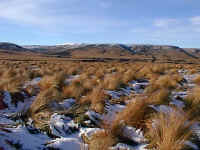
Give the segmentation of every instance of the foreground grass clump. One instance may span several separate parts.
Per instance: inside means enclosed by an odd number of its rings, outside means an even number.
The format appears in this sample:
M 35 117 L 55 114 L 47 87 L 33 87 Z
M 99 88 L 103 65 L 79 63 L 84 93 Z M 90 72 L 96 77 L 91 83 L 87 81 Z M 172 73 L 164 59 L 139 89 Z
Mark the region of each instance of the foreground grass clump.
M 193 81 L 195 81 L 193 82 L 199 85 L 200 85 L 200 75 L 199 75 L 195 77 Z
M 64 86 L 64 81 L 66 78 L 65 74 L 61 72 L 60 72 L 56 74 L 51 76 L 44 76 L 40 82 L 39 83 L 40 90 L 45 90 L 49 88 L 60 88 Z
M 171 90 L 177 88 L 178 84 L 179 83 L 181 82 L 183 78 L 179 75 L 177 74 L 173 74 L 175 75 L 162 75 L 157 78 L 152 78 L 154 79 L 150 80 L 150 82 L 149 86 L 145 89 L 145 93 L 152 93 L 158 90 L 159 89 L 166 89 Z
M 170 89 L 172 89 L 176 87 L 177 85 L 177 79 L 176 81 L 173 77 L 172 79 L 172 76 L 168 75 L 163 75 L 165 76 L 160 76 L 156 82 L 155 84 L 156 84 L 160 87 L 164 87 Z
M 54 88 L 51 88 L 40 92 L 37 96 L 36 98 L 30 107 L 29 112 L 31 115 L 35 115 L 37 112 L 42 111 L 42 110 L 47 108 L 48 110 L 48 105 L 55 101 L 57 102 L 61 100 L 62 98 L 62 94 L 58 89 Z
M 4 70 L 1 76 L 0 85 L 0 90 L 7 91 L 11 92 L 12 93 L 20 92 L 22 89 L 22 85 L 24 84 L 24 80 L 23 76 L 19 76 L 21 75 L 16 71 L 13 69 L 7 69 L 9 70 Z
M 91 109 L 99 113 L 103 113 L 104 112 L 105 102 L 105 101 L 107 97 L 107 95 L 106 95 L 104 90 L 100 87 L 97 87 L 95 88 L 84 97 L 81 99 L 81 103 L 90 103 L 91 105 Z
M 185 146 L 185 142 L 190 139 L 190 138 L 192 134 L 191 128 L 190 128 L 193 123 L 193 121 L 188 121 L 189 119 L 189 115 L 184 112 L 182 111 L 184 110 L 176 109 L 174 108 L 173 110 L 167 113 L 163 113 L 161 112 L 157 114 L 154 114 L 151 119 L 147 122 L 147 126 L 148 130 L 145 136 L 149 139 L 150 143 L 148 147 L 160 150 L 181 150 L 186 147 Z
M 195 86 L 197 87 L 194 87 L 185 99 L 188 105 L 191 105 L 189 106 L 194 107 L 200 104 L 200 87 L 199 86 Z
M 192 118 L 200 119 L 199 114 L 200 116 L 200 88 L 199 86 L 195 86 L 197 87 L 194 87 L 188 95 L 184 100 L 185 100 L 186 108 L 186 110 L 191 110 L 193 113 L 191 115 Z
M 117 139 L 114 137 L 107 131 L 103 130 L 104 131 L 99 131 L 92 135 L 91 139 L 87 141 L 89 142 L 87 142 L 89 145 L 89 149 L 92 150 L 109 150 L 110 147 L 115 145 L 117 143 Z
M 170 90 L 169 90 L 165 88 L 161 88 L 163 89 L 158 89 L 154 92 L 148 95 L 148 99 L 147 97 L 148 103 L 156 105 L 167 104 L 169 102 Z
M 150 113 L 150 109 L 146 100 L 138 98 L 129 103 L 123 111 L 118 113 L 116 117 L 114 122 L 112 123 L 117 124 L 112 126 L 117 126 L 118 123 L 119 125 L 121 121 L 123 121 L 125 125 L 132 126 L 138 128 L 142 128 L 144 127 L 144 123 L 148 113 Z
M 71 84 L 70 82 L 70 84 L 63 87 L 62 91 L 64 98 L 74 98 L 78 100 L 79 100 L 84 93 L 86 89 L 84 89 L 82 80 L 78 79 L 74 80 L 73 80 Z
M 129 84 L 127 83 L 133 80 L 136 80 L 136 76 L 135 71 L 131 70 L 126 71 L 123 75 L 123 78 L 122 79 L 124 84 Z

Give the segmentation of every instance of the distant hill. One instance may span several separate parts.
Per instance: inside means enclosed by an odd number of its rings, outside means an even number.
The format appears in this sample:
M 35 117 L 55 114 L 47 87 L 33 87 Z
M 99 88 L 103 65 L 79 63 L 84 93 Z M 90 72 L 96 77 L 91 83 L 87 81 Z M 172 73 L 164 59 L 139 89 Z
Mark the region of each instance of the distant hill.
M 190 59 L 196 59 L 200 58 L 200 52 L 199 55 L 188 49 L 184 49 L 176 46 L 164 45 L 142 45 L 132 44 L 128 45 L 124 44 L 63 44 L 65 45 L 45 46 L 27 46 L 24 48 L 28 48 L 35 51 L 49 55 L 52 55 L 62 57 L 83 58 L 139 58 L 156 59 L 175 60 L 175 59 L 179 60 Z
M 23 47 L 12 43 L 4 42 L 0 42 L 0 51 L 9 51 L 7 52 L 11 51 L 9 52 L 13 51 L 18 52 L 31 51 L 30 49 L 27 49 Z
M 56 57 L 82 59 L 92 59 L 101 58 L 122 59 L 120 58 L 131 59 L 147 60 L 158 61 L 163 61 L 169 62 L 173 60 L 174 61 L 179 62 L 177 61 L 183 62 L 187 61 L 188 62 L 195 60 L 196 61 L 200 59 L 200 49 L 190 48 L 192 49 L 186 48 L 181 48 L 176 46 L 166 45 L 150 45 L 142 44 L 144 45 L 132 44 L 79 44 L 75 44 L 69 43 L 57 45 L 48 46 L 42 45 L 32 45 L 20 46 L 15 44 L 2 42 L 0 44 L 0 52 L 15 53 L 23 52 L 28 53 L 32 55 L 36 54 L 36 55 L 52 57 Z

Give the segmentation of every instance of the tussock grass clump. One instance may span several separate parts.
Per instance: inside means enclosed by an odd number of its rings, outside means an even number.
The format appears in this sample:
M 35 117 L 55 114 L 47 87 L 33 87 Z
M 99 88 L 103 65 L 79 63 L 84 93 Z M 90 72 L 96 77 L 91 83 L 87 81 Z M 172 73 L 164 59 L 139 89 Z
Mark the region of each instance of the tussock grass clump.
M 136 75 L 137 75 L 137 78 L 145 78 L 148 74 L 152 74 L 151 68 L 147 65 L 142 67 L 141 66 L 140 71 L 139 69 Z
M 42 110 L 50 108 L 47 106 L 52 103 L 50 102 L 57 101 L 57 102 L 59 101 L 62 99 L 62 95 L 61 91 L 60 93 L 58 89 L 54 88 L 50 88 L 48 89 L 47 89 L 43 91 L 40 92 L 30 107 L 29 111 L 30 115 L 34 115 L 38 112 L 42 111 Z
M 73 67 L 69 67 L 67 73 L 69 75 L 76 75 L 78 73 L 77 68 L 72 66 Z
M 1 77 L 1 78 L 6 79 L 15 77 L 17 74 L 16 70 L 15 72 L 14 69 L 9 68 L 9 69 L 4 71 Z
M 151 119 L 147 121 L 147 125 L 148 131 L 147 129 L 146 137 L 149 139 L 150 143 L 148 147 L 157 149 L 162 150 L 182 150 L 185 146 L 185 141 L 189 140 L 192 134 L 191 128 L 190 128 L 193 123 L 193 121 L 188 121 L 189 119 L 189 115 L 184 112 L 182 111 L 184 110 L 176 109 L 174 108 L 173 110 L 166 114 L 161 112 L 157 114 L 154 114 Z
M 63 94 L 64 97 L 67 98 L 74 98 L 78 100 L 80 99 L 83 94 L 84 94 L 85 90 L 83 86 L 82 81 L 79 79 L 75 79 L 77 80 L 73 80 L 71 84 L 69 85 L 64 86 L 62 90 Z
M 200 75 L 199 75 L 195 77 L 193 81 L 195 83 L 199 85 L 200 85 Z
M 99 69 L 101 70 L 96 71 L 95 76 L 100 79 L 104 79 L 103 78 L 105 74 L 105 71 L 103 69 Z
M 160 76 L 156 82 L 155 84 L 156 84 L 160 87 L 164 87 L 170 89 L 175 88 L 177 85 L 177 81 L 172 78 L 172 77 L 168 75 L 163 75 L 165 76 Z
M 187 105 L 191 105 L 189 106 L 194 107 L 200 105 L 200 87 L 199 86 L 195 86 L 197 87 L 194 87 L 185 99 L 187 103 Z
M 157 78 L 158 79 L 154 78 L 152 78 L 154 79 L 150 81 L 150 85 L 145 89 L 145 93 L 151 93 L 157 91 L 159 89 L 165 88 L 166 89 L 173 89 L 177 87 L 179 85 L 177 84 L 181 82 L 183 78 L 180 76 L 176 74 L 174 75 L 163 75 Z
M 170 67 L 166 64 L 154 64 L 153 66 L 152 64 L 151 70 L 153 73 L 160 74 L 164 74 L 164 72 Z
M 18 76 L 20 75 L 13 69 L 9 69 L 6 71 L 4 70 L 1 76 L 0 85 L 0 90 L 8 91 L 12 93 L 19 92 L 22 88 L 22 86 L 24 82 L 24 78 L 22 76 Z
M 147 104 L 146 100 L 138 98 L 129 103 L 126 107 L 122 112 L 118 113 L 115 119 L 115 122 L 113 123 L 117 124 L 115 125 L 112 126 L 117 126 L 122 120 L 126 125 L 137 127 L 135 128 L 143 128 L 144 126 L 144 122 L 147 116 L 147 115 L 150 111 L 149 112 L 150 108 L 148 106 L 148 102 Z
M 55 110 L 54 109 L 52 106 L 53 106 L 53 102 L 60 102 L 62 99 L 62 95 L 57 88 L 50 88 L 40 92 L 37 96 L 36 98 L 31 105 L 27 113 L 27 116 L 32 118 L 34 121 L 34 125 L 38 128 L 45 131 L 49 131 L 47 130 L 49 126 L 49 121 L 50 117 Z
M 184 100 L 186 105 L 186 110 L 190 110 L 194 113 L 191 113 L 191 118 L 195 118 L 199 120 L 200 119 L 199 115 L 200 117 L 200 87 L 198 86 L 196 86 L 196 88 L 195 86 Z
M 88 91 L 90 91 L 98 85 L 98 83 L 97 79 L 87 79 L 83 81 L 83 88 Z
M 133 70 L 129 70 L 127 71 L 123 74 L 123 78 L 122 79 L 124 84 L 126 84 L 131 81 L 134 80 L 136 80 L 136 76 L 134 71 Z
M 44 76 L 40 82 L 39 83 L 40 90 L 45 90 L 49 88 L 62 88 L 64 85 L 64 81 L 66 78 L 65 73 L 64 75 L 61 71 L 61 73 L 56 74 L 53 76 Z
M 98 87 L 94 89 L 89 96 L 91 100 L 91 108 L 97 112 L 102 113 L 104 112 L 105 101 L 107 97 L 104 91 L 101 87 Z
M 197 73 L 198 72 L 197 69 L 188 69 L 190 70 L 186 73 L 190 75 Z
M 154 92 L 152 94 L 148 95 L 148 102 L 151 104 L 158 105 L 163 104 L 167 104 L 169 102 L 170 90 L 169 90 L 165 88 L 161 88 L 163 89 L 158 89 Z
M 12 93 L 20 92 L 22 90 L 23 80 L 22 80 L 19 78 L 12 78 L 8 79 L 5 79 L 0 81 L 0 90 L 7 91 L 11 92 Z
M 115 145 L 117 142 L 116 138 L 112 136 L 113 135 L 108 132 L 103 130 L 104 131 L 99 131 L 92 135 L 92 136 L 88 143 L 89 145 L 89 149 L 92 150 L 109 150 L 110 147 Z
M 123 83 L 122 79 L 123 77 L 119 74 L 110 74 L 108 75 L 104 78 L 103 85 L 105 89 L 110 90 L 115 90 L 120 87 Z
M 80 100 L 80 103 L 88 103 L 92 105 L 90 106 L 91 108 L 92 109 L 97 112 L 99 113 L 103 113 L 104 112 L 105 102 L 105 101 L 107 97 L 107 95 L 106 95 L 104 90 L 100 87 L 95 87 L 95 88 L 84 97 L 83 96 Z

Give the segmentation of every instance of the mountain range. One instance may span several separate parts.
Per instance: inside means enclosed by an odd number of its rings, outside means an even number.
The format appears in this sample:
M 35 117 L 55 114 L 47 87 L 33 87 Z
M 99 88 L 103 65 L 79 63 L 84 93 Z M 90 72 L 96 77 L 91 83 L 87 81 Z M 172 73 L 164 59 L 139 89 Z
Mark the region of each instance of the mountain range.
M 139 59 L 164 60 L 168 61 L 172 60 L 181 61 L 199 61 L 200 57 L 200 49 L 196 48 L 181 48 L 176 46 L 166 45 L 149 45 L 145 44 L 141 45 L 135 44 L 78 44 L 68 43 L 56 45 L 47 46 L 43 45 L 27 45 L 21 46 L 11 43 L 4 42 L 0 42 L 0 53 L 16 54 L 20 55 L 27 54 L 34 55 L 38 55 L 46 57 L 66 58 L 83 59 L 109 58 L 115 59 L 119 58 L 128 59 Z

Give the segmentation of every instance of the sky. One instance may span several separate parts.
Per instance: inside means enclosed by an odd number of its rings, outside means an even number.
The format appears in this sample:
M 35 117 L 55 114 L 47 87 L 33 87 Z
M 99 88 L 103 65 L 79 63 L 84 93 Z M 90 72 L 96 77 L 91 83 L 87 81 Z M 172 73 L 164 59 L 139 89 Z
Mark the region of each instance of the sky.
M 182 47 L 195 48 L 200 48 L 200 0 L 0 0 L 0 42 L 10 42 L 22 45 L 32 45 L 36 44 L 45 45 L 50 45 L 66 43 L 113 43 L 136 44 L 151 44 L 174 45 Z

